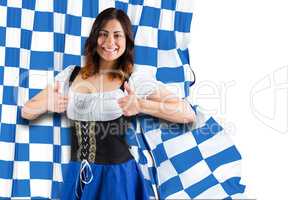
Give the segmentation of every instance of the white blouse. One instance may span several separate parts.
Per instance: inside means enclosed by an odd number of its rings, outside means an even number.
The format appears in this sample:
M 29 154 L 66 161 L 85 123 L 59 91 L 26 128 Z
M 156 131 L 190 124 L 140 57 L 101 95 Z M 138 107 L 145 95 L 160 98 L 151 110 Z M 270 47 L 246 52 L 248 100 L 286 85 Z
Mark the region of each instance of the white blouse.
M 58 81 L 62 91 L 66 94 L 68 94 L 69 99 L 67 109 L 67 116 L 69 119 L 83 121 L 107 121 L 115 119 L 123 115 L 122 109 L 119 106 L 117 102 L 119 98 L 123 97 L 128 94 L 126 91 L 124 92 L 119 88 L 115 90 L 105 92 L 87 93 L 82 93 L 74 91 L 68 87 L 70 77 L 75 65 L 71 65 L 66 68 L 58 74 L 57 74 L 54 81 Z M 136 70 L 135 69 L 129 78 L 128 82 L 130 87 L 133 88 L 138 98 L 144 98 L 154 92 L 158 87 L 163 85 L 163 83 L 155 79 L 154 76 L 147 74 L 147 75 Z

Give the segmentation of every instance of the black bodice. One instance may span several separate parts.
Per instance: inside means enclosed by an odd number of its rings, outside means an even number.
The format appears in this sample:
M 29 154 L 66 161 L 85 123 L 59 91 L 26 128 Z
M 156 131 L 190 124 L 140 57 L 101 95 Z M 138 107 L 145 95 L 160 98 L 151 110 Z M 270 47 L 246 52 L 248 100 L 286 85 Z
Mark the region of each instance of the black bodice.
M 126 130 L 128 126 L 129 118 L 124 116 L 122 116 L 114 120 L 108 121 L 74 121 L 73 131 L 72 135 L 71 152 L 71 160 L 75 161 L 79 161 L 86 160 L 89 162 L 93 162 L 103 164 L 109 164 L 120 163 L 125 162 L 133 158 L 129 151 L 128 146 L 124 138 Z

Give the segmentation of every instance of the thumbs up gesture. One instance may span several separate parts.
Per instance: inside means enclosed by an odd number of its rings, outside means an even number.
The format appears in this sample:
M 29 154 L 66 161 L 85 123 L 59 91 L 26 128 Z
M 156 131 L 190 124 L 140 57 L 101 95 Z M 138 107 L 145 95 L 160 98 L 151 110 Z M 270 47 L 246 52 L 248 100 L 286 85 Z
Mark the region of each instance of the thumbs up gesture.
M 59 82 L 55 82 L 53 90 L 49 91 L 48 102 L 48 111 L 59 113 L 61 113 L 65 111 L 67 107 L 68 99 L 68 97 L 61 94 L 59 90 Z
M 130 87 L 127 81 L 124 84 L 124 89 L 127 91 L 128 95 L 123 97 L 118 100 L 118 103 L 120 107 L 123 111 L 123 114 L 126 116 L 132 116 L 138 114 L 140 111 L 140 106 L 139 101 L 136 95 L 135 94 L 134 90 L 131 88 Z

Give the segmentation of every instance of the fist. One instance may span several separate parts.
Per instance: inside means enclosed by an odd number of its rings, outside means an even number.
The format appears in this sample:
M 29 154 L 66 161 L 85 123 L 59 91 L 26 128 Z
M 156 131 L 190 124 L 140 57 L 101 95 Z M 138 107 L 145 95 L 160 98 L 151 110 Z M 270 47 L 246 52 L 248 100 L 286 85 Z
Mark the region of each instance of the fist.
M 126 82 L 125 81 L 124 86 L 125 90 L 127 91 L 128 95 L 123 97 L 118 100 L 118 103 L 123 112 L 124 115 L 127 116 L 132 116 L 138 114 L 140 111 L 140 106 L 139 101 L 137 97 L 134 92 L 134 90 L 130 88 L 128 83 Z
M 68 96 L 66 96 L 62 95 L 59 91 L 59 83 L 57 82 L 55 82 L 54 88 L 51 90 L 50 91 L 48 97 L 48 111 L 59 113 L 64 113 L 62 112 L 66 111 L 68 102 Z

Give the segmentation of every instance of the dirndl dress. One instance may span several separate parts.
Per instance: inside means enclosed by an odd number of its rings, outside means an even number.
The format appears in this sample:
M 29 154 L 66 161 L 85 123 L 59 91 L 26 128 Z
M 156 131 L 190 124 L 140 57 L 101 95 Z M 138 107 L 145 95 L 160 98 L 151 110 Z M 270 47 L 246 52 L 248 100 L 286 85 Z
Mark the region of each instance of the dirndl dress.
M 127 144 L 121 134 L 110 134 L 104 137 L 102 134 L 95 134 L 94 130 L 96 126 L 101 126 L 106 129 L 114 124 L 120 124 L 119 133 L 124 133 L 125 127 L 123 125 L 126 119 L 123 115 L 119 118 L 108 122 L 82 122 L 76 121 L 73 134 L 72 133 L 71 156 L 71 161 L 68 166 L 64 180 L 61 199 L 64 200 L 75 200 L 79 199 L 84 200 L 107 200 L 148 200 L 149 198 L 145 184 L 145 180 L 141 172 L 137 163 L 129 152 Z
M 93 114 L 99 115 L 100 106 L 89 106 L 99 104 L 100 98 L 97 96 L 73 92 L 70 88 L 69 93 L 69 101 L 67 111 L 67 115 L 71 120 L 72 124 L 71 145 L 71 160 L 67 167 L 66 174 L 62 175 L 64 177 L 61 195 L 61 200 L 149 200 L 149 195 L 146 187 L 145 180 L 138 164 L 130 153 L 128 145 L 125 140 L 126 131 L 130 122 L 130 117 L 126 117 L 122 114 L 107 120 L 94 120 L 98 117 L 93 117 Z M 60 74 L 59 78 L 66 76 L 70 78 L 64 80 L 71 84 L 79 72 L 80 67 L 69 67 Z M 88 110 L 85 114 L 86 118 L 76 117 L 70 117 L 72 112 L 79 108 L 75 108 L 74 100 L 79 99 L 78 103 L 82 103 L 81 108 L 84 111 Z M 121 87 L 113 92 L 109 92 L 110 95 L 120 94 L 124 89 L 124 82 Z M 112 104 L 116 104 L 116 102 L 109 101 L 108 107 Z M 89 110 L 84 106 L 84 102 L 87 106 Z M 73 94 L 70 98 L 70 93 Z

